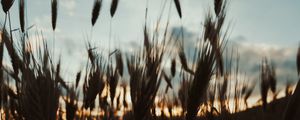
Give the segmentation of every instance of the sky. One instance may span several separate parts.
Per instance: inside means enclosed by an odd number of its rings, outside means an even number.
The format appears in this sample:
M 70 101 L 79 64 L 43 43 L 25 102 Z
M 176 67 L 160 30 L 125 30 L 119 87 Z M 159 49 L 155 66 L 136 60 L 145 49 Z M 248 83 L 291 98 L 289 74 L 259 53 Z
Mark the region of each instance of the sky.
M 279 79 L 283 80 L 281 83 L 285 83 L 284 79 L 296 80 L 296 63 L 295 58 L 300 39 L 300 13 L 300 0 L 229 0 L 228 14 L 227 19 L 230 44 L 238 49 L 241 57 L 241 69 L 249 74 L 250 77 L 257 77 L 258 66 L 262 58 L 266 56 L 272 60 L 276 65 Z M 149 9 L 149 13 L 148 20 L 149 26 L 154 26 L 162 10 L 163 0 L 149 0 L 147 5 L 147 0 L 121 0 L 114 18 L 110 17 L 109 11 L 111 0 L 103 0 L 103 7 L 95 27 L 91 27 L 91 13 L 94 1 L 92 0 L 58 0 L 59 4 L 58 13 L 57 28 L 55 32 L 55 53 L 62 56 L 62 63 L 66 68 L 64 71 L 68 80 L 68 74 L 75 76 L 74 73 L 78 71 L 84 67 L 87 56 L 86 51 L 86 46 L 87 40 L 91 40 L 94 45 L 100 50 L 107 51 L 109 46 L 118 48 L 124 51 L 128 51 L 141 45 L 143 36 L 143 26 L 145 22 L 145 7 L 148 5 Z M 183 13 L 183 19 L 178 18 L 174 4 L 170 4 L 170 0 L 167 0 L 167 6 L 163 13 L 163 19 L 165 24 L 168 9 L 171 5 L 171 14 L 170 25 L 173 30 L 183 25 L 185 32 L 189 34 L 187 42 L 193 44 L 193 39 L 197 38 L 203 27 L 203 22 L 206 13 L 210 11 L 213 5 L 211 0 L 180 0 Z M 27 2 L 27 16 L 26 27 L 34 25 L 33 31 L 42 31 L 44 36 L 49 43 L 51 48 L 54 39 L 54 35 L 51 25 L 51 0 L 31 0 Z M 18 10 L 18 0 L 16 0 L 11 10 L 12 23 L 13 29 L 19 27 Z M 3 23 L 4 19 L 4 13 L 0 11 L 0 22 Z M 32 39 L 33 41 L 35 36 L 33 33 Z

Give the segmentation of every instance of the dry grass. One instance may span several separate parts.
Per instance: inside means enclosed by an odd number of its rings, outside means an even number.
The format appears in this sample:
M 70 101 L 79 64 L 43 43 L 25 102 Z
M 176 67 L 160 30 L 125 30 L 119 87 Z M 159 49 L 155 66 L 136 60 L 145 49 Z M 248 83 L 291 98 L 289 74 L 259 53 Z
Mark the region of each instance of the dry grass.
M 291 97 L 289 101 L 286 109 L 284 113 L 283 120 L 294 120 L 299 119 L 300 115 L 299 117 L 300 109 L 300 104 L 298 102 L 300 98 L 300 84 L 299 80 L 298 80 L 294 93 Z M 297 71 L 299 76 L 299 70 L 300 68 L 299 69 L 300 58 L 299 60 L 300 56 L 300 46 L 298 47 L 297 58 Z M 286 94 L 287 96 L 289 95 L 289 91 L 288 84 L 286 90 Z
M 84 78 L 83 90 L 84 100 L 84 108 L 87 109 L 93 110 L 95 107 L 95 100 L 97 95 L 102 92 L 105 86 L 104 76 L 105 72 L 104 70 L 105 68 L 105 63 L 101 55 L 99 55 L 92 51 L 91 47 L 89 47 L 87 51 L 88 51 L 89 55 L 89 58 L 91 62 L 91 66 L 86 66 L 87 70 L 88 68 L 90 69 L 85 72 L 87 72 Z
M 261 96 L 262 98 L 263 108 L 266 112 L 267 106 L 267 98 L 269 89 L 273 92 L 274 98 L 275 100 L 276 98 L 276 76 L 275 67 L 272 65 L 270 65 L 267 59 L 264 59 L 261 65 Z
M 25 119 L 36 120 L 45 119 L 49 120 L 64 119 L 72 120 L 75 119 L 133 119 L 137 120 L 168 119 L 181 119 L 186 120 L 205 119 L 209 120 L 220 119 L 230 120 L 235 118 L 234 114 L 249 108 L 247 102 L 254 90 L 256 83 L 245 78 L 241 79 L 241 72 L 239 68 L 239 56 L 237 53 L 236 66 L 233 65 L 233 50 L 229 60 L 224 58 L 223 54 L 226 47 L 226 33 L 222 32 L 226 16 L 227 0 L 214 0 L 214 14 L 208 13 L 205 19 L 203 27 L 203 34 L 197 42 L 197 47 L 193 52 L 193 60 L 185 53 L 184 42 L 179 43 L 178 36 L 169 35 L 169 20 L 165 26 L 162 37 L 160 36 L 159 21 L 155 27 L 152 35 L 146 21 L 143 32 L 144 38 L 143 48 L 134 54 L 128 55 L 116 50 L 109 54 L 107 62 L 104 56 L 98 53 L 95 48 L 88 43 L 87 50 L 88 59 L 85 68 L 77 73 L 73 82 L 66 83 L 61 76 L 61 62 L 53 60 L 46 43 L 45 39 L 35 53 L 32 51 L 31 44 L 25 34 L 21 34 L 21 44 L 20 48 L 14 44 L 17 40 L 12 36 L 11 29 L 8 33 L 6 28 L 1 29 L 0 57 L 0 62 L 3 63 L 4 51 L 7 51 L 11 67 L 0 65 L 0 119 Z M 262 62 L 260 73 L 261 84 L 261 100 L 264 111 L 272 112 L 267 100 L 269 89 L 273 94 L 273 100 L 276 100 L 277 93 L 276 84 L 276 73 L 275 66 L 266 59 Z M 294 93 L 291 92 L 289 85 L 287 85 L 286 92 L 287 96 L 290 97 L 289 103 L 285 113 L 285 120 L 295 119 L 299 118 L 298 114 L 300 106 L 297 102 L 299 99 L 299 82 Z M 102 0 L 95 0 L 91 18 L 92 26 L 96 24 L 101 8 Z M 25 30 L 25 11 L 24 0 L 20 0 L 19 7 L 19 11 L 20 27 L 23 33 L 28 31 Z M 52 16 L 52 28 L 55 32 L 57 15 L 57 0 L 51 0 Z M 3 11 L 7 14 L 14 1 L 13 0 L 2 0 Z M 112 18 L 115 14 L 120 0 L 112 0 L 110 12 Z M 179 0 L 174 0 L 178 15 L 182 18 L 181 6 Z M 170 55 L 169 51 L 174 50 L 174 47 L 178 52 L 174 55 Z M 175 80 L 180 80 L 179 89 L 176 89 Z M 165 64 L 170 59 L 171 65 L 169 69 Z M 299 65 L 299 50 L 298 52 L 297 65 Z M 176 113 L 177 108 L 180 108 L 181 113 Z M 229 104 L 231 102 L 234 104 L 232 109 Z M 127 86 L 123 80 L 130 83 Z M 131 96 L 128 102 L 127 95 Z M 123 115 L 119 116 L 120 111 Z M 155 114 L 158 112 L 162 114 Z
M 56 67 L 52 64 L 46 44 L 44 44 L 44 48 L 39 48 L 37 58 L 29 51 L 21 51 L 20 53 L 16 50 L 8 36 L 8 33 L 3 30 L 4 33 L 2 37 L 7 47 L 8 52 L 12 62 L 13 70 L 6 68 L 4 69 L 8 75 L 14 79 L 16 90 L 16 95 L 10 95 L 9 99 L 10 103 L 14 106 L 12 110 L 18 112 L 13 114 L 14 119 L 19 119 L 23 118 L 28 119 L 42 119 L 46 118 L 51 119 L 55 119 L 58 108 L 60 92 L 59 91 L 59 79 L 60 63 L 58 63 Z M 18 54 L 19 54 L 25 59 L 20 59 Z M 26 46 L 29 48 L 31 46 Z M 28 55 L 30 57 L 25 57 Z
M 207 44 L 206 43 L 203 47 L 203 51 L 200 54 L 199 59 L 196 64 L 197 66 L 195 72 L 194 77 L 192 80 L 190 88 L 188 94 L 188 102 L 187 110 L 186 119 L 191 120 L 191 119 L 195 119 L 199 110 L 199 106 L 204 102 L 204 99 L 203 98 L 206 92 L 206 90 L 208 87 L 209 81 L 210 81 L 213 74 L 214 68 L 213 69 L 214 62 L 215 60 L 214 55 L 211 49 L 209 49 L 209 45 Z
M 128 70 L 130 77 L 130 91 L 134 117 L 137 120 L 143 120 L 148 118 L 149 116 L 151 119 L 151 114 L 150 110 L 153 106 L 156 95 L 157 92 L 163 77 L 161 65 L 165 50 L 162 48 L 163 49 L 158 48 L 158 46 L 150 44 L 149 39 L 148 33 L 145 33 L 144 40 L 145 41 L 144 46 L 145 47 L 144 51 L 136 56 L 132 56 L 131 58 L 127 58 L 127 64 Z
M 300 105 L 298 101 L 299 101 L 300 97 L 299 98 L 300 94 L 300 83 L 298 80 L 298 82 L 293 95 L 291 97 L 289 101 L 286 109 L 284 113 L 283 120 L 295 120 L 299 119 L 300 115 L 299 117 L 300 108 L 299 110 Z

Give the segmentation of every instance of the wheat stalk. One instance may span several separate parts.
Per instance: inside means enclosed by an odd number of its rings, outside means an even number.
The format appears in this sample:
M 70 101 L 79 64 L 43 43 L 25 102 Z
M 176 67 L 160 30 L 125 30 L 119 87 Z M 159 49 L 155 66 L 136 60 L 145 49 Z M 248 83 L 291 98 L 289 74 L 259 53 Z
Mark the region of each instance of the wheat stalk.
M 296 59 L 297 63 L 297 67 L 298 77 L 300 74 L 300 45 L 298 48 L 297 57 L 297 61 Z

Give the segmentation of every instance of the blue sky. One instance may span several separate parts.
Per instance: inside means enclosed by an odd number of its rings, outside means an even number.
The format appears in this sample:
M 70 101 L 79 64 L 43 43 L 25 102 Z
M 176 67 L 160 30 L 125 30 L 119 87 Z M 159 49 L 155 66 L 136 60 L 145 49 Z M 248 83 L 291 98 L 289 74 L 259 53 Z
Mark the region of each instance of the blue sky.
M 230 0 L 228 11 L 227 23 L 229 23 L 230 41 L 238 47 L 242 58 L 240 63 L 245 64 L 245 71 L 250 71 L 255 69 L 247 66 L 256 66 L 260 61 L 263 56 L 267 56 L 273 59 L 279 66 L 279 75 L 283 78 L 287 76 L 294 76 L 290 78 L 295 78 L 295 55 L 300 39 L 300 13 L 300 0 Z M 85 45 L 87 38 L 92 36 L 92 40 L 96 47 L 98 45 L 100 50 L 107 50 L 108 46 L 109 33 L 110 29 L 110 21 L 112 26 L 112 45 L 123 50 L 131 49 L 135 45 L 140 45 L 143 37 L 142 31 L 145 19 L 144 19 L 146 0 L 121 0 L 114 18 L 110 18 L 109 9 L 111 0 L 103 0 L 104 4 L 97 22 L 91 31 L 91 13 L 94 0 L 59 0 L 59 5 L 57 25 L 57 30 L 55 34 L 56 54 L 62 54 L 64 59 L 63 63 L 66 68 L 65 72 L 72 74 L 84 66 L 86 56 Z M 183 15 L 183 19 L 180 20 L 172 3 L 171 6 L 171 18 L 170 22 L 172 27 L 178 27 L 182 23 L 185 29 L 195 37 L 201 30 L 205 13 L 211 10 L 212 4 L 211 0 L 181 0 Z M 51 26 L 51 0 L 31 0 L 27 2 L 27 15 L 28 17 L 27 26 L 35 25 L 33 31 L 42 30 L 44 35 L 51 45 L 53 38 L 53 34 Z M 153 26 L 161 12 L 162 4 L 162 0 L 149 0 L 149 20 L 150 26 Z M 13 28 L 19 28 L 18 15 L 18 0 L 16 0 L 14 5 L 11 10 L 12 14 Z M 1 17 L 0 21 L 4 21 L 4 13 L 0 12 Z M 164 21 L 167 15 L 165 11 L 164 16 Z M 169 5 L 168 3 L 166 10 L 168 12 Z
M 231 38 L 242 37 L 252 43 L 263 43 L 287 47 L 293 46 L 300 40 L 298 27 L 300 29 L 300 13 L 300 0 L 294 0 L 230 0 L 229 13 L 228 20 L 231 24 Z M 86 1 L 78 0 L 59 0 L 59 10 L 57 26 L 58 30 L 57 37 L 68 38 L 72 39 L 75 41 L 82 40 L 86 33 L 90 33 L 91 23 L 90 24 L 91 11 L 93 4 L 93 0 Z M 142 26 L 144 22 L 144 15 L 146 3 L 147 0 L 120 0 L 120 4 L 112 24 L 113 28 L 113 35 L 116 39 L 126 43 L 141 38 L 142 35 L 136 33 L 141 33 Z M 204 15 L 213 4 L 211 4 L 210 0 L 181 0 L 183 12 L 183 25 L 192 31 L 200 30 Z M 27 1 L 28 11 L 28 25 L 34 24 L 39 28 L 45 30 L 44 32 L 51 32 L 50 11 L 50 0 L 32 0 Z M 108 38 L 110 20 L 109 9 L 111 0 L 103 0 L 104 3 L 100 17 L 94 29 L 94 39 Z M 150 21 L 154 24 L 155 21 L 158 17 L 162 3 L 161 0 L 149 0 Z M 181 24 L 175 10 L 174 5 L 172 5 L 172 17 L 171 24 L 175 26 Z M 16 0 L 12 9 L 14 13 L 18 11 L 17 0 Z M 17 24 L 13 24 L 18 26 L 18 14 L 11 14 Z M 2 20 L 4 19 L 4 15 L 1 11 Z

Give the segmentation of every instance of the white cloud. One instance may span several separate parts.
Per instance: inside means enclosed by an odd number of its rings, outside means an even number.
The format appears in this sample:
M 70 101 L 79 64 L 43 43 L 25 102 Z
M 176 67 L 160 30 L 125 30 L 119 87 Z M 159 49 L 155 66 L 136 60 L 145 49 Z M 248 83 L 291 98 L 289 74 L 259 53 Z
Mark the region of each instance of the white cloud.
M 77 5 L 77 2 L 74 0 L 62 0 L 61 2 L 61 6 L 62 6 L 64 10 L 66 10 L 67 15 L 72 16 L 74 16 L 75 12 L 74 12 Z

